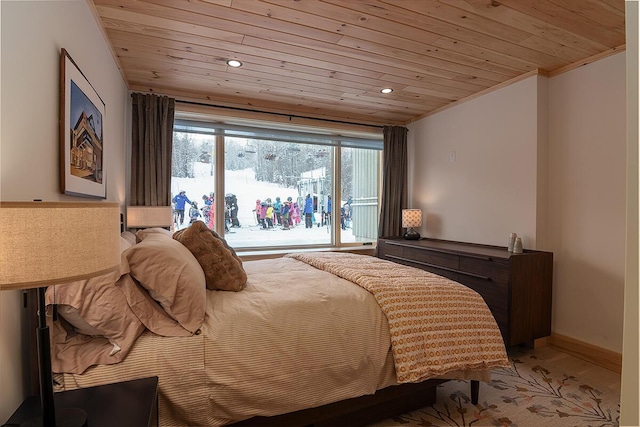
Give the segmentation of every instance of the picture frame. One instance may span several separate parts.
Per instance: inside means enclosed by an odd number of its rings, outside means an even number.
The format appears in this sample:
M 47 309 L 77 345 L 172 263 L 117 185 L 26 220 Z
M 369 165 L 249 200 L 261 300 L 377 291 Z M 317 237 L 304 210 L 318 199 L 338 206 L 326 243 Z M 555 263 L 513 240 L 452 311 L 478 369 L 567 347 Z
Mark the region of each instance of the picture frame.
M 105 155 L 104 136 L 105 103 L 65 49 L 62 47 L 60 58 L 60 123 L 59 127 L 60 161 L 60 191 L 64 194 L 95 198 L 106 199 L 106 183 L 107 163 Z

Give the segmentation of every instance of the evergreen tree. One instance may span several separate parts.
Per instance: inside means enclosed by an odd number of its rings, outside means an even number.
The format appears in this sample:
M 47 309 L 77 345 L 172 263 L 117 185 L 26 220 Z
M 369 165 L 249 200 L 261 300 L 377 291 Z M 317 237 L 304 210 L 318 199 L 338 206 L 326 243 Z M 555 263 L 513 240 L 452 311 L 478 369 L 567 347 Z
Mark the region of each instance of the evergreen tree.
M 173 137 L 172 175 L 172 176 L 182 178 L 194 178 L 193 162 L 197 160 L 200 151 L 196 149 L 194 141 L 189 133 L 178 132 L 174 132 Z

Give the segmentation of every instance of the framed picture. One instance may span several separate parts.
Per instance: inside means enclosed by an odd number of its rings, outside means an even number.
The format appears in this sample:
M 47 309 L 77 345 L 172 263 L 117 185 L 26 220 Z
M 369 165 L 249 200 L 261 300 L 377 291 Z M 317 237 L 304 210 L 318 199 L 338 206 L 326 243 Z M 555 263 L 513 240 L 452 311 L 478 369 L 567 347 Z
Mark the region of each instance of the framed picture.
M 106 173 L 107 169 L 106 158 L 104 154 L 104 132 L 105 105 L 101 98 L 70 56 L 65 49 L 61 49 L 60 65 L 60 162 L 61 192 L 65 194 L 99 198 L 106 198 Z

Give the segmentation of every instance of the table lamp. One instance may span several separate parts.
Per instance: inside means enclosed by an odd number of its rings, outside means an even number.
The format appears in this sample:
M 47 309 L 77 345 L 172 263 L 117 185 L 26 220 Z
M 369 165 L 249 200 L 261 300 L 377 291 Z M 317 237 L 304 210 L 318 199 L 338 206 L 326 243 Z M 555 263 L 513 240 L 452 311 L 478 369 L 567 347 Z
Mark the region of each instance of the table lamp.
M 38 321 L 37 336 L 40 396 L 42 407 L 42 416 L 31 419 L 22 425 L 35 426 L 82 426 L 87 424 L 86 413 L 80 408 L 54 408 L 54 398 L 51 365 L 51 355 L 49 329 L 46 323 L 45 294 L 47 286 L 83 280 L 117 270 L 120 263 L 120 208 L 118 203 L 95 202 L 0 202 L 0 261 L 0 290 L 19 290 L 37 288 L 38 298 Z
M 402 209 L 402 227 L 407 229 L 403 237 L 408 240 L 420 240 L 420 234 L 414 229 L 422 226 L 422 211 L 419 209 Z
M 127 206 L 127 228 L 138 228 L 161 227 L 170 227 L 173 221 L 172 216 L 172 206 Z

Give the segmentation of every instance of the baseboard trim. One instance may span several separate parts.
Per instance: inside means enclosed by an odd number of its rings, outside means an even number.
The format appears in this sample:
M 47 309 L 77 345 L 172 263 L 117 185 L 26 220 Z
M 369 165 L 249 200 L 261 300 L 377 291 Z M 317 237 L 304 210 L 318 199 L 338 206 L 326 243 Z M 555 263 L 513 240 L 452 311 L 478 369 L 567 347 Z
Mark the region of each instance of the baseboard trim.
M 549 336 L 545 336 L 547 337 L 544 337 L 537 339 L 534 340 L 534 349 L 537 348 L 548 346 L 550 345 L 551 337 Z
M 609 350 L 559 334 L 552 334 L 548 340 L 548 344 L 563 352 L 595 364 L 621 374 L 622 366 L 622 354 Z

